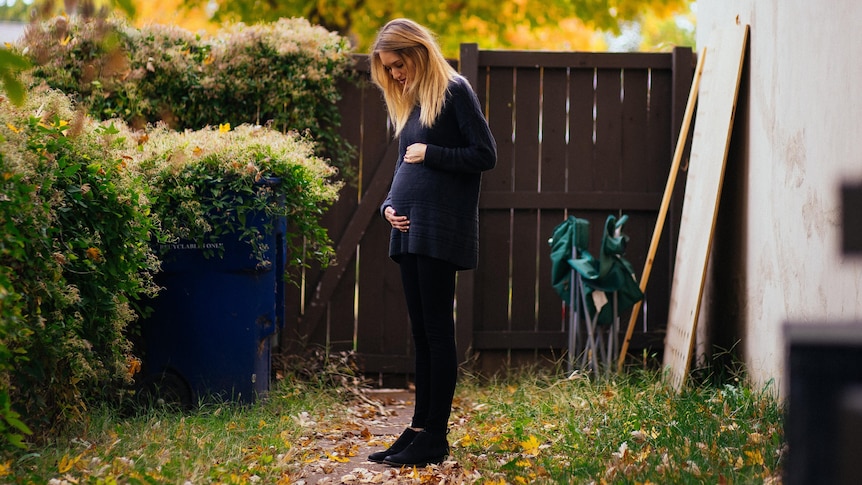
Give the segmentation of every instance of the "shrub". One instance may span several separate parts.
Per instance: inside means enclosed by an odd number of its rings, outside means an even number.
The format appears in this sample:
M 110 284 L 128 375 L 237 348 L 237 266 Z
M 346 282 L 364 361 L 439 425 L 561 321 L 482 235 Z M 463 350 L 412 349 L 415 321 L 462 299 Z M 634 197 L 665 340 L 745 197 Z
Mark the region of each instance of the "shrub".
M 320 155 L 319 140 L 344 148 L 330 132 L 337 122 L 335 82 L 348 61 L 344 40 L 297 19 L 269 26 L 237 27 L 208 42 L 178 29 L 159 27 L 136 31 L 115 20 L 58 19 L 29 29 L 22 50 L 37 66 L 25 80 L 31 87 L 27 103 L 19 109 L 0 96 L 0 370 L 0 448 L 21 444 L 32 426 L 36 439 L 47 437 L 68 423 L 84 421 L 92 402 L 112 400 L 123 394 L 140 365 L 131 343 L 143 296 L 155 296 L 158 289 L 152 278 L 160 265 L 154 243 L 185 239 L 206 244 L 232 232 L 251 244 L 254 255 L 265 265 L 261 229 L 244 224 L 251 215 L 286 217 L 290 225 L 286 243 L 288 252 L 327 263 L 333 249 L 319 218 L 337 196 L 336 170 Z M 257 66 L 260 82 L 251 90 L 227 76 L 247 78 L 249 66 Z M 270 120 L 280 131 L 244 121 Z M 269 62 L 279 67 L 265 76 Z M 47 87 L 33 87 L 42 78 Z M 308 260 L 292 256 L 292 263 Z
M 34 62 L 34 74 L 52 86 L 74 96 L 98 119 L 122 118 L 131 126 L 142 129 L 146 123 L 163 122 L 176 130 L 197 129 L 226 122 L 233 124 L 270 124 L 279 131 L 308 132 L 317 143 L 317 154 L 333 159 L 337 166 L 345 166 L 352 148 L 335 133 L 341 119 L 336 104 L 340 96 L 336 83 L 347 75 L 350 61 L 348 40 L 302 19 L 283 19 L 274 23 L 248 26 L 241 24 L 226 27 L 213 37 L 202 38 L 180 28 L 154 25 L 137 30 L 118 19 L 85 19 L 75 17 L 57 19 L 32 26 L 24 36 L 20 47 Z
M 96 124 L 86 116 L 74 115 L 68 100 L 60 92 L 30 92 L 28 103 L 18 110 L 7 102 L 0 102 L 0 134 L 2 146 L 0 164 L 4 190 L 0 206 L 0 225 L 3 229 L 0 244 L 0 302 L 4 325 L 0 332 L 0 376 L 13 406 L 37 429 L 46 432 L 83 417 L 90 400 L 113 398 L 131 378 L 130 369 L 134 361 L 127 335 L 127 326 L 135 319 L 134 302 L 140 295 L 156 293 L 152 275 L 159 265 L 147 241 L 152 227 L 145 188 L 135 173 L 125 169 L 124 144 L 110 124 Z
M 306 19 L 282 19 L 274 23 L 254 25 L 235 24 L 222 30 L 212 41 L 211 62 L 205 64 L 207 75 L 204 81 L 204 91 L 213 93 L 213 108 L 218 120 L 236 123 L 272 123 L 273 128 L 281 131 L 294 130 L 310 132 L 324 149 L 322 154 L 336 160 L 344 160 L 348 154 L 346 145 L 334 130 L 340 123 L 340 116 L 335 103 L 341 98 L 337 83 L 346 74 L 350 61 L 347 40 L 320 27 L 310 25 Z M 213 122 L 211 117 L 200 122 Z
M 229 125 L 179 133 L 160 125 L 148 131 L 132 131 L 121 121 L 95 122 L 85 114 L 73 112 L 69 99 L 57 91 L 31 91 L 27 104 L 18 110 L 7 101 L 0 101 L 0 296 L 0 434 L 8 444 L 20 444 L 30 425 L 43 437 L 68 423 L 83 420 L 90 402 L 117 399 L 131 381 L 139 363 L 130 342 L 142 296 L 155 296 L 158 290 L 152 279 L 159 265 L 154 242 L 184 239 L 206 244 L 232 232 L 251 244 L 261 264 L 266 248 L 260 245 L 267 228 L 247 227 L 244 221 L 257 214 L 288 218 L 291 230 L 286 239 L 290 254 L 303 252 L 325 263 L 332 253 L 329 238 L 319 222 L 325 208 L 336 199 L 340 185 L 332 180 L 336 172 L 325 160 L 314 155 L 314 141 L 293 132 L 281 133 L 265 127 L 242 125 L 232 130 Z
M 147 132 L 134 156 L 134 166 L 143 176 L 151 191 L 154 218 L 158 220 L 160 230 L 157 235 L 162 242 L 179 239 L 190 240 L 204 248 L 226 234 L 236 233 L 242 241 L 250 243 L 259 262 L 267 263 L 263 260 L 265 249 L 258 244 L 264 238 L 259 228 L 246 226 L 246 221 L 256 214 L 267 214 L 271 220 L 286 216 L 291 229 L 287 235 L 288 253 L 295 255 L 310 251 L 310 257 L 327 264 L 332 252 L 326 231 L 319 222 L 327 207 L 337 199 L 340 184 L 332 181 L 336 172 L 326 161 L 314 155 L 312 141 L 292 132 L 284 134 L 265 127 L 245 125 L 232 129 L 226 123 L 219 127 L 180 133 L 161 127 Z M 264 232 L 271 228 L 271 223 L 263 227 Z

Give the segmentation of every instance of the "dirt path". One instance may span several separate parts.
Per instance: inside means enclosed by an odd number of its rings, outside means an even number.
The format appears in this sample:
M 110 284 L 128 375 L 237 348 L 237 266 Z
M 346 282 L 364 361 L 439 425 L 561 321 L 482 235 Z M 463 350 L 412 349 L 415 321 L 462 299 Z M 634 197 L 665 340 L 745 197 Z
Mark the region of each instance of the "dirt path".
M 376 484 L 437 483 L 465 483 L 462 470 L 455 461 L 448 461 L 438 466 L 431 466 L 421 469 L 401 469 L 367 461 L 368 454 L 387 448 L 409 424 L 412 415 L 414 394 L 406 390 L 364 390 L 360 396 L 359 403 L 351 407 L 350 411 L 353 416 L 349 422 L 339 426 L 322 423 L 307 423 L 314 431 L 303 446 L 310 449 L 310 456 L 316 457 L 303 467 L 302 478 L 295 483 L 299 485 L 352 484 L 368 483 Z

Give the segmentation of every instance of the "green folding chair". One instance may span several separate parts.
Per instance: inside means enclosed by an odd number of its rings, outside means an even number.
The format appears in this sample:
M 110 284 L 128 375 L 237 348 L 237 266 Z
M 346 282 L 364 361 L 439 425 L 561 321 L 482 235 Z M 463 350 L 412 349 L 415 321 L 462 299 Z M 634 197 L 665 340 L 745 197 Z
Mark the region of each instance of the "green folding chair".
M 602 368 L 611 369 L 619 351 L 619 313 L 627 310 L 644 297 L 635 279 L 633 267 L 623 256 L 629 238 L 621 231 L 629 216 L 617 218 L 611 214 L 606 220 L 603 230 L 602 241 L 598 259 L 594 258 L 587 249 L 589 237 L 589 222 L 572 216 L 556 227 L 550 240 L 552 265 L 552 285 L 567 305 L 568 335 L 568 371 L 573 372 L 576 364 L 583 369 L 589 368 L 598 375 Z

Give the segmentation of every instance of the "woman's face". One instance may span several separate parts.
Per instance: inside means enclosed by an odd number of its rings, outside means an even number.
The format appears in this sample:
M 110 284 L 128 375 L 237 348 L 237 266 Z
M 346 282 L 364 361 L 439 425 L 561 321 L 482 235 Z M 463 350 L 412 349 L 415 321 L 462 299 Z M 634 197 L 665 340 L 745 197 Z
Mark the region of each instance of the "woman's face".
M 395 52 L 389 51 L 381 51 L 379 54 L 380 61 L 387 72 L 391 75 L 393 79 L 401 84 L 402 88 L 406 89 L 407 85 L 414 80 L 415 70 L 412 62 L 407 58 Z

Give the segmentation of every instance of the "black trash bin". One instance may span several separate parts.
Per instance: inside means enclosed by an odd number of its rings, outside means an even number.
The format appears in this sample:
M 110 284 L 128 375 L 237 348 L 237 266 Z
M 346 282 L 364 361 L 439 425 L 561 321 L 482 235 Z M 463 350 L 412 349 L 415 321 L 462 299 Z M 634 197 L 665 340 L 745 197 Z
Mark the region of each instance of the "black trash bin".
M 141 324 L 141 346 L 142 362 L 141 375 L 137 380 L 144 396 L 187 406 L 212 398 L 249 403 L 268 393 L 271 377 L 271 340 L 284 323 L 284 266 L 286 258 L 285 232 L 287 223 L 284 218 L 274 219 L 272 230 L 263 230 L 268 219 L 262 215 L 247 222 L 261 229 L 267 248 L 264 265 L 253 256 L 251 245 L 238 239 L 237 235 L 229 235 L 203 247 L 184 240 L 164 248 L 162 270 L 155 280 L 163 288 L 157 297 L 149 302 L 152 312 Z

